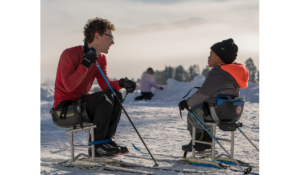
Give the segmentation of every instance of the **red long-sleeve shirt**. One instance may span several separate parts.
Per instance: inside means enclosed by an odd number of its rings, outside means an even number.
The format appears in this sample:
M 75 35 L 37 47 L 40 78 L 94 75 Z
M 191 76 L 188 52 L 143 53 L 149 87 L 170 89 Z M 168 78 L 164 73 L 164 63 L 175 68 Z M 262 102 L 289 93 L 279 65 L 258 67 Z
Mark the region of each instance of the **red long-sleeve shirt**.
M 90 91 L 95 78 L 97 78 L 98 83 L 102 90 L 109 90 L 109 87 L 102 76 L 95 64 L 92 64 L 89 69 L 81 64 L 84 54 L 82 46 L 74 46 L 76 47 L 69 48 L 63 51 L 60 58 L 57 70 L 57 73 L 55 83 L 55 89 L 53 109 L 54 108 L 63 101 L 68 100 L 76 101 L 84 94 L 88 94 Z M 115 90 L 119 90 L 121 89 L 118 84 L 118 81 L 110 81 L 107 75 L 107 63 L 105 55 L 99 54 L 99 58 L 97 62 L 100 66 L 100 67 L 111 86 Z

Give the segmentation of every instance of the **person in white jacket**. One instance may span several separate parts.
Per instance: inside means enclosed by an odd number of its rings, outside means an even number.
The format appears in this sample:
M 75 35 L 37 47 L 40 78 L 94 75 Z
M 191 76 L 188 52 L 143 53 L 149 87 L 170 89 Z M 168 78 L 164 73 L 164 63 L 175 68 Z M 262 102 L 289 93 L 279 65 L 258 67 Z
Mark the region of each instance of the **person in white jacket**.
M 157 89 L 163 90 L 163 87 L 157 85 L 154 79 L 154 70 L 150 67 L 149 67 L 146 72 L 146 74 L 143 74 L 141 78 L 141 85 L 140 90 L 142 95 L 135 98 L 136 102 L 138 100 L 144 100 L 142 99 L 148 100 L 152 100 L 150 99 L 154 96 L 153 95 L 151 91 L 151 87 L 153 87 Z

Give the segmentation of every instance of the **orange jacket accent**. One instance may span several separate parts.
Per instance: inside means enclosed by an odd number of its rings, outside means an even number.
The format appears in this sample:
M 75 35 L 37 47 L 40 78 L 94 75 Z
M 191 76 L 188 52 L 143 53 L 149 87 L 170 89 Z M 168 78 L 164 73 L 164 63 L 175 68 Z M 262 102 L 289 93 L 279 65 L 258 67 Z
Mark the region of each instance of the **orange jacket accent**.
M 247 69 L 244 64 L 233 62 L 235 63 L 229 64 L 218 64 L 220 68 L 229 73 L 236 81 L 241 89 L 244 89 L 248 87 L 249 73 Z

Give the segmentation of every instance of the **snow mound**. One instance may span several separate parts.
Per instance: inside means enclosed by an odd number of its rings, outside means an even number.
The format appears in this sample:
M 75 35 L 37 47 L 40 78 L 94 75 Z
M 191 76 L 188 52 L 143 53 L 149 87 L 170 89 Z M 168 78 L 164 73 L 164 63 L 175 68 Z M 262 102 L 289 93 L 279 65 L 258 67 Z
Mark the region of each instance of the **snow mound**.
M 241 88 L 240 93 L 241 97 L 243 94 L 245 97 L 245 101 L 251 102 L 254 103 L 259 103 L 259 83 L 254 83 L 248 82 L 248 87 L 246 89 L 242 89 Z
M 164 102 L 178 104 L 189 91 L 192 90 L 191 91 L 188 96 L 183 99 L 186 99 L 194 94 L 197 90 L 196 88 L 192 89 L 193 87 L 197 87 L 201 87 L 206 77 L 198 75 L 200 76 L 193 77 L 195 78 L 190 82 L 179 82 L 174 79 L 169 79 L 167 80 L 167 84 L 168 85 L 164 86 L 164 90 L 158 90 L 154 88 L 152 88 L 152 93 L 154 94 L 153 98 L 149 101 L 146 101 L 150 103 Z M 241 89 L 240 94 L 240 96 L 244 96 L 246 101 L 255 103 L 259 103 L 259 83 L 254 83 L 248 82 L 248 88 L 244 89 Z M 141 95 L 140 91 L 136 91 L 132 94 L 128 94 L 127 99 L 126 97 L 125 103 L 128 102 L 134 102 L 134 98 L 140 95 Z M 123 91 L 123 96 L 125 96 L 125 91 Z
M 54 99 L 54 87 L 43 87 L 42 85 L 41 90 L 41 102 L 45 101 L 50 102 L 48 101 L 53 101 Z
M 152 88 L 152 92 L 154 96 L 151 101 L 147 101 L 147 103 L 155 103 L 159 104 L 168 103 L 176 105 L 180 102 L 187 93 L 191 90 L 190 94 L 184 99 L 186 99 L 195 93 L 197 90 L 196 88 L 192 89 L 194 87 L 201 87 L 206 77 L 198 75 L 200 76 L 193 77 L 195 78 L 190 82 L 179 82 L 174 79 L 169 78 L 167 81 L 167 85 L 163 86 L 165 90 L 158 90 L 154 88 Z M 248 88 L 244 89 L 241 89 L 240 94 L 241 96 L 244 95 L 246 101 L 254 103 L 259 103 L 259 83 L 253 83 L 249 82 L 248 84 Z M 45 101 L 50 102 L 52 102 L 54 98 L 54 87 L 41 87 L 41 102 Z M 136 102 L 134 100 L 134 98 L 142 94 L 138 90 L 133 93 L 128 94 L 126 98 L 124 103 L 133 103 L 131 102 L 139 103 L 145 103 L 145 100 Z M 123 93 L 123 97 L 125 97 L 125 92 L 127 92 L 123 89 L 120 91 Z
M 197 76 L 190 82 L 179 82 L 174 79 L 169 78 L 167 81 L 167 85 L 163 86 L 164 90 L 158 90 L 154 88 L 152 88 L 152 93 L 154 94 L 153 98 L 148 102 L 176 102 L 176 103 L 182 100 L 184 96 L 188 93 L 188 91 L 194 87 L 198 87 L 200 87 L 203 83 L 206 77 L 202 76 Z M 134 102 L 134 98 L 140 95 L 141 95 L 140 91 L 134 91 L 136 92 L 132 94 L 128 94 L 128 96 L 125 101 L 126 102 Z M 191 96 L 191 95 L 197 91 L 197 89 L 195 88 L 190 93 L 186 98 Z M 123 95 L 125 95 L 125 92 L 123 92 Z

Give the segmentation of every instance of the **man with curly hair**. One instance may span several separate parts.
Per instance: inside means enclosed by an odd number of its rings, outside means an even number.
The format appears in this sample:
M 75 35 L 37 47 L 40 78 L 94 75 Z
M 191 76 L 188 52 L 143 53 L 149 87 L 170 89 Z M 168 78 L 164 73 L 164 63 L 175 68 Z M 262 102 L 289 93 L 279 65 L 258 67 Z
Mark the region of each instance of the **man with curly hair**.
M 121 79 L 118 81 L 110 81 L 107 75 L 107 63 L 105 54 L 109 52 L 110 47 L 114 44 L 113 32 L 116 27 L 108 20 L 97 17 L 92 19 L 89 19 L 84 27 L 84 44 L 82 47 L 81 45 L 69 48 L 63 51 L 59 61 L 55 83 L 55 89 L 53 109 L 56 110 L 62 110 L 62 109 L 75 104 L 81 103 L 85 104 L 88 117 L 91 122 L 98 127 L 94 129 L 95 136 L 94 137 L 95 141 L 107 139 L 112 139 L 112 142 L 95 145 L 95 156 L 109 156 L 128 153 L 127 147 L 118 145 L 114 140 L 115 135 L 120 118 L 122 109 L 120 104 L 113 95 L 103 76 L 101 74 L 95 64 L 97 62 L 105 75 L 106 78 L 116 93 L 119 99 L 122 99 L 122 94 L 118 91 L 122 88 L 124 88 L 130 93 L 134 92 L 136 87 L 136 83 L 127 79 Z M 103 91 L 101 91 L 91 94 L 89 94 L 95 78 Z M 91 149 L 89 149 L 89 155 L 91 155 Z

